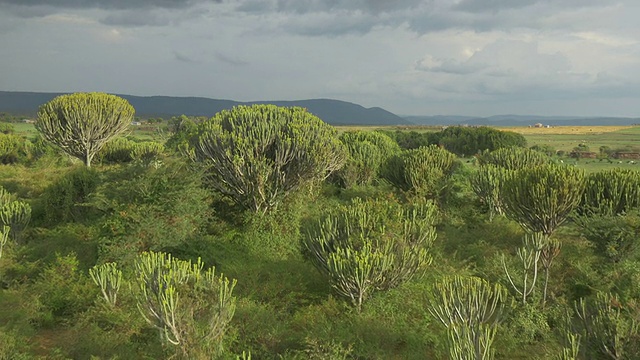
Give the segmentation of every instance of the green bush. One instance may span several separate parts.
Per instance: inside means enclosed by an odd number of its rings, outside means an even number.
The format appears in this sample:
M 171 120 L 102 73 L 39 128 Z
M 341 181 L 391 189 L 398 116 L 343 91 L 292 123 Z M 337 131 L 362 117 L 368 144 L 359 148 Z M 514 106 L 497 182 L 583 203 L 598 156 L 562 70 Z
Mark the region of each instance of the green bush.
M 551 162 L 550 158 L 543 153 L 529 149 L 516 147 L 509 148 L 502 148 L 492 151 L 484 151 L 476 156 L 479 165 L 490 164 L 510 170 L 514 170 L 541 165 L 547 164 Z
M 502 131 L 488 127 L 472 127 L 450 126 L 442 131 L 429 134 L 429 143 L 442 146 L 449 151 L 459 156 L 465 157 L 474 155 L 483 151 L 493 151 L 501 148 L 518 147 L 522 147 L 526 146 L 526 139 L 520 134 L 508 131 Z
M 168 161 L 158 168 L 133 165 L 114 170 L 93 198 L 92 206 L 100 209 L 103 214 L 100 257 L 103 261 L 130 262 L 139 252 L 151 250 L 158 251 L 179 247 L 201 232 L 211 212 L 210 207 L 210 194 L 202 187 L 201 174 L 179 161 Z
M 88 204 L 90 197 L 96 190 L 101 181 L 99 172 L 93 169 L 82 167 L 76 167 L 46 188 L 41 199 L 43 205 L 45 222 L 52 224 L 63 222 L 76 221 L 81 221 L 88 218 L 91 212 Z
M 33 294 L 38 296 L 39 301 L 42 305 L 41 325 L 47 326 L 55 324 L 63 320 L 68 320 L 86 310 L 92 305 L 95 299 L 98 294 L 98 290 L 89 278 L 78 269 L 79 264 L 75 254 L 63 256 L 57 255 L 55 261 L 47 266 L 32 287 Z
M 29 160 L 31 155 L 31 143 L 27 141 L 22 137 L 16 135 L 0 133 L 0 164 L 13 164 Z
M 602 256 L 610 262 L 617 263 L 624 260 L 636 258 L 640 235 L 640 214 L 637 209 L 626 214 L 607 214 L 609 215 L 597 214 L 574 217 L 575 222 L 579 225 L 581 233 L 584 237 L 594 245 L 597 254 Z
M 441 200 L 440 197 L 446 193 L 447 188 L 451 185 L 449 180 L 454 171 L 460 164 L 455 155 L 437 146 L 434 145 L 426 147 L 421 147 L 417 149 L 406 150 L 397 155 L 390 158 L 383 167 L 382 176 L 393 185 L 400 190 L 413 196 L 436 200 Z
M 100 151 L 96 156 L 97 160 L 104 164 L 126 163 L 133 161 L 132 152 L 137 143 L 126 138 L 117 138 L 105 144 Z
M 10 134 L 14 133 L 15 129 L 15 128 L 13 125 L 13 124 L 2 122 L 0 122 L 0 134 Z
M 296 107 L 287 108 L 270 105 L 237 106 L 230 110 L 222 111 L 209 120 L 199 124 L 197 137 L 191 139 L 190 144 L 196 161 L 203 163 L 207 168 L 208 184 L 214 189 L 243 207 L 250 210 L 263 213 L 277 206 L 285 197 L 301 188 L 321 181 L 343 165 L 345 154 L 344 148 L 337 138 L 335 129 L 304 109 Z
M 592 173 L 587 176 L 586 187 L 579 209 L 580 213 L 586 215 L 594 214 L 609 215 L 623 214 L 636 208 L 640 207 L 640 172 L 633 170 L 617 168 L 613 169 Z
M 156 164 L 156 166 L 162 165 L 159 162 L 161 158 L 165 148 L 162 144 L 155 142 L 142 142 L 136 144 L 131 152 L 131 156 L 133 160 L 141 162 L 144 165 Z

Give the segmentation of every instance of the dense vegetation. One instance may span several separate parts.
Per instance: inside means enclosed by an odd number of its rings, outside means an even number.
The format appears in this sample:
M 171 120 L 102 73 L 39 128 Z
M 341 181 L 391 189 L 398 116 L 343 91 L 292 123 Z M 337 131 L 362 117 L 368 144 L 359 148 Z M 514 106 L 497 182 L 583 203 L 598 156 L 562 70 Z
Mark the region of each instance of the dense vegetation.
M 542 152 L 525 149 L 522 138 L 487 128 L 449 129 L 422 136 L 434 140 L 409 146 L 410 133 L 351 132 L 340 134 L 304 109 L 261 106 L 236 108 L 207 119 L 176 118 L 162 131 L 110 140 L 95 154 L 92 168 L 44 140 L 43 136 L 23 136 L 6 124 L 0 130 L 0 179 L 0 359 L 249 359 L 638 359 L 640 355 L 640 250 L 640 177 L 635 171 L 616 169 L 588 174 Z M 476 161 L 459 158 L 474 154 Z

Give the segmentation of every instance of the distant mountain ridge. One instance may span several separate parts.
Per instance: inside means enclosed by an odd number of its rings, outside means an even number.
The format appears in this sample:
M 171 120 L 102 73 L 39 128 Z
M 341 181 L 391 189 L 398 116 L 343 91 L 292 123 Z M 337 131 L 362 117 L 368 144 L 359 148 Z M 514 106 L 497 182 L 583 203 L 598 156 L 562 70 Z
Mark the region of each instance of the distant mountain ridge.
M 326 99 L 318 99 L 287 101 L 263 101 L 243 102 L 196 97 L 149 96 L 117 95 L 128 100 L 136 110 L 136 115 L 146 117 L 166 117 L 184 115 L 210 117 L 222 110 L 231 108 L 238 105 L 265 104 L 272 104 L 280 106 L 300 106 L 306 108 L 327 123 L 335 125 L 388 125 L 411 124 L 407 120 L 379 107 L 368 108 L 352 103 L 338 100 Z M 36 113 L 39 106 L 64 93 L 22 92 L 14 92 L 0 91 L 0 112 L 12 113 L 26 115 L 32 115 Z
M 525 115 L 496 115 L 488 117 L 456 116 L 444 115 L 437 115 L 433 116 L 404 116 L 406 120 L 417 125 L 441 125 L 445 126 L 458 125 L 474 125 L 495 126 L 499 127 L 504 126 L 523 126 L 534 125 L 539 122 L 544 125 L 557 126 L 587 126 L 610 125 L 633 125 L 640 124 L 640 118 L 622 117 L 591 117 L 569 116 L 547 116 Z

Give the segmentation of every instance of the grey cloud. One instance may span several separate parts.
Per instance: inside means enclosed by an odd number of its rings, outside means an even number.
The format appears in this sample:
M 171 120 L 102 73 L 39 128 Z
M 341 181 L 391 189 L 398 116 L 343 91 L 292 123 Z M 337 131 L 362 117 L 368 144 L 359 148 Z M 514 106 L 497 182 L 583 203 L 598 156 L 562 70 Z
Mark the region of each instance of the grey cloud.
M 175 22 L 171 19 L 181 14 L 175 10 L 187 11 L 201 4 L 208 4 L 221 3 L 223 0 L 0 0 L 0 11 L 22 18 L 42 17 L 70 10 L 103 10 L 109 12 L 100 21 L 108 25 L 137 26 L 149 25 L 154 26 L 168 25 Z M 153 12 L 158 10 L 171 11 L 162 17 Z
M 503 11 L 517 10 L 529 7 L 536 7 L 539 9 L 549 9 L 553 11 L 568 9 L 576 10 L 580 8 L 596 6 L 606 6 L 618 4 L 624 1 L 616 0 L 565 0 L 561 1 L 545 0 L 463 0 L 452 8 L 455 10 L 472 13 L 495 13 Z
M 291 33 L 308 36 L 327 36 L 332 37 L 344 34 L 361 34 L 369 32 L 378 26 L 387 26 L 396 27 L 405 24 L 414 32 L 422 34 L 450 29 L 459 29 L 483 32 L 495 30 L 508 30 L 516 28 L 544 29 L 572 29 L 580 24 L 566 19 L 578 17 L 577 13 L 584 8 L 593 9 L 608 7 L 630 0 L 568 0 L 564 1 L 542 0 L 464 0 L 457 4 L 449 0 L 400 0 L 396 1 L 380 0 L 240 0 L 235 8 L 237 12 L 260 16 L 280 14 L 275 28 Z M 588 20 L 582 27 L 589 27 Z M 318 22 L 319 17 L 326 21 Z
M 178 61 L 180 62 L 189 63 L 196 63 L 199 61 L 197 61 L 192 58 L 177 51 L 173 51 L 174 58 Z
M 416 70 L 432 72 L 438 72 L 450 74 L 463 75 L 472 74 L 485 69 L 488 65 L 473 63 L 468 61 L 460 62 L 453 59 L 428 59 L 432 61 L 427 61 L 427 59 L 422 59 L 417 61 L 414 67 Z M 429 63 L 433 61 L 433 65 Z
M 454 7 L 454 9 L 466 12 L 494 12 L 512 9 L 517 9 L 533 5 L 541 1 L 539 0 L 463 0 Z
M 171 24 L 173 22 L 171 18 L 167 16 L 163 16 L 150 11 L 143 15 L 136 11 L 130 11 L 123 11 L 113 12 L 101 19 L 100 22 L 107 25 L 122 26 L 130 27 L 139 26 L 163 26 Z
M 214 2 L 210 0 L 122 0 L 0 0 L 0 5 L 5 4 L 14 5 L 22 7 L 46 7 L 52 9 L 58 8 L 83 9 L 90 9 L 94 8 L 107 9 L 122 9 L 159 8 L 184 8 L 192 6 L 195 2 L 205 1 Z
M 397 0 L 393 1 L 385 0 L 243 0 L 237 7 L 238 11 L 253 13 L 275 12 L 282 13 L 301 14 L 321 12 L 334 12 L 345 11 L 360 12 L 374 14 L 393 12 L 413 8 L 426 1 L 422 0 Z M 432 2 L 432 0 L 426 2 Z
M 232 57 L 224 54 L 220 52 L 215 52 L 215 58 L 220 61 L 227 64 L 235 66 L 242 66 L 250 64 L 248 62 L 236 57 Z

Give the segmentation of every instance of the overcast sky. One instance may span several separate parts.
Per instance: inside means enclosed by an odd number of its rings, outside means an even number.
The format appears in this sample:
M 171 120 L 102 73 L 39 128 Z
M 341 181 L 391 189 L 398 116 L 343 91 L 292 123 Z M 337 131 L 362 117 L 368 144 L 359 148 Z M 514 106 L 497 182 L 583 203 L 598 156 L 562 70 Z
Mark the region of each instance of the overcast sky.
M 330 98 L 354 102 L 367 107 L 379 106 L 400 115 L 451 114 L 481 116 L 499 114 L 640 116 L 640 0 L 197 0 L 0 0 L 0 90 L 61 92 L 96 91 L 136 95 L 196 96 L 243 101 Z

